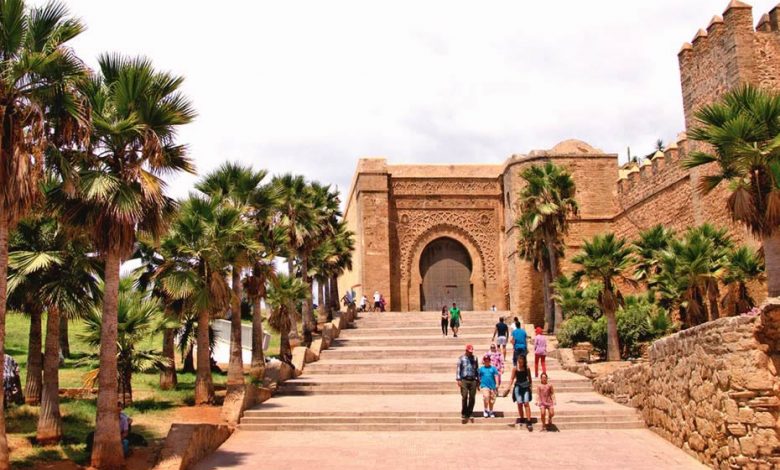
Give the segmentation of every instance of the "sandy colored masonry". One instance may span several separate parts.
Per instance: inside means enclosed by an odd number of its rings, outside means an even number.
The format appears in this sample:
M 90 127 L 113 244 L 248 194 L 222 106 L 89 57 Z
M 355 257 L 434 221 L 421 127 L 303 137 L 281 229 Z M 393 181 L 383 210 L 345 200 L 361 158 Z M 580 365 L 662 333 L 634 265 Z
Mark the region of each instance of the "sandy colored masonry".
M 522 187 L 521 172 L 530 165 L 552 161 L 567 168 L 575 178 L 580 212 L 566 241 L 566 257 L 562 264 L 565 272 L 571 268 L 569 260 L 585 239 L 602 232 L 613 231 L 622 236 L 634 237 L 642 230 L 658 223 L 680 230 L 706 221 L 728 227 L 735 239 L 757 245 L 741 227 L 733 224 L 727 212 L 725 185 L 705 197 L 698 192 L 698 181 L 713 168 L 682 169 L 680 161 L 698 146 L 681 133 L 663 149 L 638 164 L 619 166 L 617 154 L 577 140 L 566 140 L 548 150 L 536 150 L 511 156 L 500 164 L 448 165 L 396 165 L 383 158 L 360 159 L 349 190 L 345 216 L 357 239 L 353 269 L 339 279 L 340 292 L 350 287 L 370 300 L 374 291 L 381 291 L 393 311 L 414 311 L 432 307 L 425 298 L 425 252 L 432 242 L 444 238 L 455 240 L 471 259 L 470 276 L 455 283 L 466 284 L 475 310 L 483 310 L 495 305 L 499 310 L 508 309 L 528 322 L 544 324 L 539 274 L 517 256 L 516 209 L 518 194 Z M 755 23 L 750 5 L 732 0 L 722 15 L 713 17 L 708 26 L 683 45 L 678 56 L 686 130 L 695 125 L 695 110 L 745 82 L 776 91 L 780 83 L 780 8 L 774 8 Z M 754 294 L 760 299 L 765 295 L 760 285 Z

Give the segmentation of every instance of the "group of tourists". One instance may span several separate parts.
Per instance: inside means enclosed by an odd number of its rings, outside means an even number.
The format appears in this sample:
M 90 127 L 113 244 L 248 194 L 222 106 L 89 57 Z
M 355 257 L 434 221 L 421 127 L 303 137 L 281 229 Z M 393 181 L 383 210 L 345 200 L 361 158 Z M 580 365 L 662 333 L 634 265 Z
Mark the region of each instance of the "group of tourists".
M 536 388 L 536 403 L 540 410 L 542 432 L 552 427 L 552 419 L 554 415 L 555 395 L 553 386 L 549 382 L 546 367 L 547 340 L 540 327 L 536 328 L 533 340 L 535 363 L 533 375 L 527 361 L 528 349 L 528 335 L 516 316 L 511 326 L 505 323 L 505 319 L 501 317 L 495 327 L 489 351 L 482 356 L 482 366 L 478 364 L 473 345 L 467 345 L 465 352 L 458 360 L 456 372 L 456 380 L 461 392 L 461 416 L 465 423 L 472 418 L 477 389 L 481 392 L 484 406 L 483 418 L 495 418 L 494 405 L 499 394 L 506 355 L 506 344 L 512 345 L 512 369 L 509 381 L 503 389 L 504 398 L 511 392 L 513 401 L 517 404 L 520 425 L 524 423 L 529 431 L 534 430 L 530 405 L 533 399 L 533 380 L 539 377 L 540 383 Z M 539 363 L 542 367 L 541 378 L 539 374 Z M 450 319 L 453 312 L 450 308 Z
M 24 396 L 21 382 L 19 366 L 12 356 L 5 354 L 4 357 L 3 382 L 4 404 L 6 408 L 11 404 L 15 404 L 19 405 L 24 403 Z
M 366 295 L 362 295 L 360 301 L 356 306 L 357 311 L 362 312 L 366 312 L 370 311 L 377 312 L 385 312 L 387 303 L 385 298 L 379 291 L 375 291 L 373 295 L 373 303 L 370 307 Z M 342 301 L 345 306 L 348 306 L 356 304 L 357 296 L 353 289 L 349 289 L 346 294 L 342 297 Z

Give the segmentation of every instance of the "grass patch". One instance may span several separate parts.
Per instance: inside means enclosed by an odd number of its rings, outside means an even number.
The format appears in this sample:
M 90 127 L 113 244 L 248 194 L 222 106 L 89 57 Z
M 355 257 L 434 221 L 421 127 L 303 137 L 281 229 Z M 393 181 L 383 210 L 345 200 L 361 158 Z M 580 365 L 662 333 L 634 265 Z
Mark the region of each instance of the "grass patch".
M 44 447 L 34 445 L 39 408 L 26 405 L 10 408 L 6 413 L 7 432 L 12 450 L 11 455 L 12 468 L 31 468 L 38 462 L 46 461 L 71 460 L 79 464 L 86 464 L 88 459 L 85 449 L 86 436 L 94 430 L 96 411 L 96 399 L 62 399 L 61 406 L 64 440 L 60 445 Z M 195 373 L 178 373 L 177 377 L 179 385 L 175 390 L 164 391 L 159 389 L 159 373 L 154 372 L 134 374 L 133 381 L 134 403 L 125 410 L 134 421 L 133 430 L 149 442 L 164 437 L 171 422 L 176 421 L 176 411 L 179 407 L 193 405 L 194 399 Z M 64 366 L 60 368 L 60 388 L 82 388 L 84 374 L 92 369 L 97 364 L 83 364 L 78 362 L 92 353 L 93 349 L 82 342 L 78 336 L 85 331 L 85 325 L 78 321 L 72 321 L 69 328 L 70 345 L 72 357 L 66 360 Z M 27 355 L 30 322 L 28 317 L 10 313 L 7 317 L 6 340 L 6 350 L 19 363 L 23 385 L 26 379 Z M 162 333 L 144 339 L 140 347 L 161 349 Z M 216 390 L 224 390 L 226 374 L 212 374 Z M 272 335 L 271 350 L 278 352 L 279 335 Z

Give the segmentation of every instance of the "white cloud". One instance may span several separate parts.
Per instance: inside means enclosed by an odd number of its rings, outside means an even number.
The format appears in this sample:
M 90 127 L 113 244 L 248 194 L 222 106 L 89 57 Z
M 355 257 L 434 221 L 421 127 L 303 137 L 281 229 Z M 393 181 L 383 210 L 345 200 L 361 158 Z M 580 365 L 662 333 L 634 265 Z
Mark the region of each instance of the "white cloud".
M 90 29 L 73 43 L 80 55 L 94 66 L 97 53 L 109 51 L 148 55 L 158 67 L 186 75 L 185 90 L 200 111 L 199 119 L 181 131 L 181 140 L 188 143 L 201 173 L 211 170 L 223 160 L 240 160 L 277 173 L 291 171 L 347 188 L 358 157 L 382 155 L 394 162 L 501 162 L 510 154 L 550 147 L 564 138 L 577 137 L 607 151 L 623 153 L 629 144 L 635 154 L 650 151 L 657 137 L 670 140 L 684 128 L 677 62 L 678 48 L 727 5 L 725 0 L 635 2 L 622 0 L 584 1 L 387 1 L 207 2 L 179 0 L 135 0 L 131 2 L 96 0 L 69 0 L 71 11 L 85 20 Z M 172 193 L 185 196 L 195 178 L 181 177 L 172 181 Z M 754 18 L 774 6 L 773 1 L 755 1 Z

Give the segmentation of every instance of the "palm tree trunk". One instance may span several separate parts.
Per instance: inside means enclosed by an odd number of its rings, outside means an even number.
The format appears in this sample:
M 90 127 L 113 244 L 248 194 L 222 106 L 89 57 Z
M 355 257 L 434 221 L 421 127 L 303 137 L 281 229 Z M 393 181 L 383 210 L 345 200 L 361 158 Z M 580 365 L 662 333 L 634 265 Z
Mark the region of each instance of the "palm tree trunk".
M 105 278 L 99 359 L 99 368 L 101 372 L 98 378 L 99 388 L 98 392 L 96 425 L 91 463 L 93 467 L 100 469 L 112 469 L 121 468 L 124 464 L 124 457 L 120 436 L 117 389 L 118 383 L 117 371 L 118 307 L 118 294 L 121 262 L 119 247 L 115 245 L 109 248 L 105 261 Z
M 133 402 L 132 381 L 132 366 L 126 362 L 126 359 L 119 362 L 120 366 L 119 377 L 119 392 L 121 399 L 122 407 L 130 406 Z
M 297 345 L 300 341 L 300 337 L 298 333 L 298 320 L 297 309 L 295 304 L 292 300 L 287 307 L 287 313 L 290 320 L 290 330 L 288 333 L 288 338 Z M 287 259 L 288 265 L 288 272 L 290 277 L 294 277 L 294 272 L 293 259 L 292 255 Z
M 71 357 L 69 342 L 69 321 L 65 316 L 61 316 L 60 323 L 60 335 L 59 333 L 60 350 L 63 357 L 67 359 Z
M 0 358 L 4 358 L 5 329 L 6 317 L 7 285 L 8 251 L 8 244 L 9 226 L 6 214 L 0 214 Z M 10 468 L 9 457 L 9 452 L 6 434 L 5 417 L 5 412 L 4 393 L 0 395 L 0 470 L 7 470 Z M 4 360 L 0 362 L 0 377 L 3 377 Z
M 776 297 L 780 296 L 780 230 L 775 230 L 772 235 L 764 237 L 763 244 L 765 259 L 767 279 L 767 289 L 769 297 Z
M 331 308 L 335 311 L 339 311 L 340 307 L 339 302 L 339 296 L 338 283 L 337 276 L 333 275 L 330 280 L 330 302 Z
M 25 386 L 25 400 L 27 404 L 36 405 L 40 403 L 41 396 L 43 367 L 42 344 L 42 329 L 41 325 L 42 313 L 40 304 L 36 302 L 29 302 L 26 307 L 30 316 L 30 323 L 27 370 L 27 374 Z
M 252 358 L 250 374 L 253 379 L 257 381 L 262 381 L 264 377 L 265 365 L 265 360 L 263 348 L 263 341 L 264 337 L 263 326 L 263 320 L 261 308 L 261 295 L 253 296 L 252 313 Z M 264 291 L 264 286 L 259 288 Z
M 192 345 L 187 347 L 187 349 L 183 361 L 183 366 L 182 371 L 185 373 L 192 373 L 196 372 L 194 364 L 194 354 Z
M 62 421 L 59 403 L 59 362 L 61 325 L 59 308 L 51 305 L 48 310 L 46 326 L 46 340 L 43 377 L 43 388 L 36 435 L 37 442 L 42 445 L 58 443 L 62 437 Z
M 328 308 L 327 302 L 325 298 L 325 285 L 327 281 L 325 277 L 320 277 L 317 282 L 318 294 L 318 307 L 320 311 L 320 318 L 318 320 L 318 324 L 320 319 L 325 319 L 327 318 Z
M 230 353 L 227 377 L 227 385 L 229 389 L 235 387 L 243 387 L 244 383 L 243 366 L 243 359 L 241 313 L 241 305 L 242 287 L 240 277 L 240 268 L 235 265 L 232 268 L 232 285 L 233 297 L 231 303 L 231 324 Z
M 719 290 L 716 282 L 712 282 L 712 284 L 708 286 L 707 292 L 709 305 L 708 316 L 708 320 L 711 321 L 720 318 L 718 303 L 719 303 Z
M 547 332 L 552 332 L 555 324 L 554 313 L 553 309 L 551 307 L 551 291 L 550 280 L 551 276 L 548 269 L 543 269 L 542 276 L 543 274 L 543 301 L 545 325 L 544 327 Z
M 313 318 L 312 293 L 312 278 L 308 274 L 309 265 L 308 264 L 308 253 L 303 253 L 301 257 L 301 263 L 303 280 L 306 286 L 307 295 L 303 302 L 303 317 L 304 327 L 306 331 L 310 332 L 314 330 L 313 324 L 314 322 Z
M 548 253 L 550 265 L 550 273 L 551 279 L 550 283 L 555 280 L 559 273 L 559 268 L 558 255 L 556 251 L 554 241 L 551 236 L 547 236 L 545 242 Z M 553 326 L 553 331 L 557 332 L 558 329 L 563 320 L 562 308 L 556 301 L 555 303 L 551 294 L 550 299 L 553 304 L 554 317 Z
M 213 403 L 214 399 L 214 392 L 211 371 L 211 366 L 209 340 L 209 325 L 210 315 L 208 309 L 202 309 L 199 313 L 198 317 L 197 336 L 197 367 L 195 389 L 195 405 L 208 405 Z
M 171 328 L 166 328 L 163 333 L 163 345 L 162 349 L 163 355 L 168 362 L 160 373 L 160 388 L 163 390 L 171 390 L 177 388 L 177 377 L 175 365 L 175 336 L 176 330 Z
M 616 317 L 616 302 L 611 282 L 605 278 L 603 296 L 604 301 L 602 307 L 607 320 L 607 361 L 618 361 L 621 359 Z
M 289 332 L 281 331 L 280 334 L 280 359 L 284 361 L 290 361 L 292 354 L 292 350 L 291 345 L 289 340 L 290 334 Z

